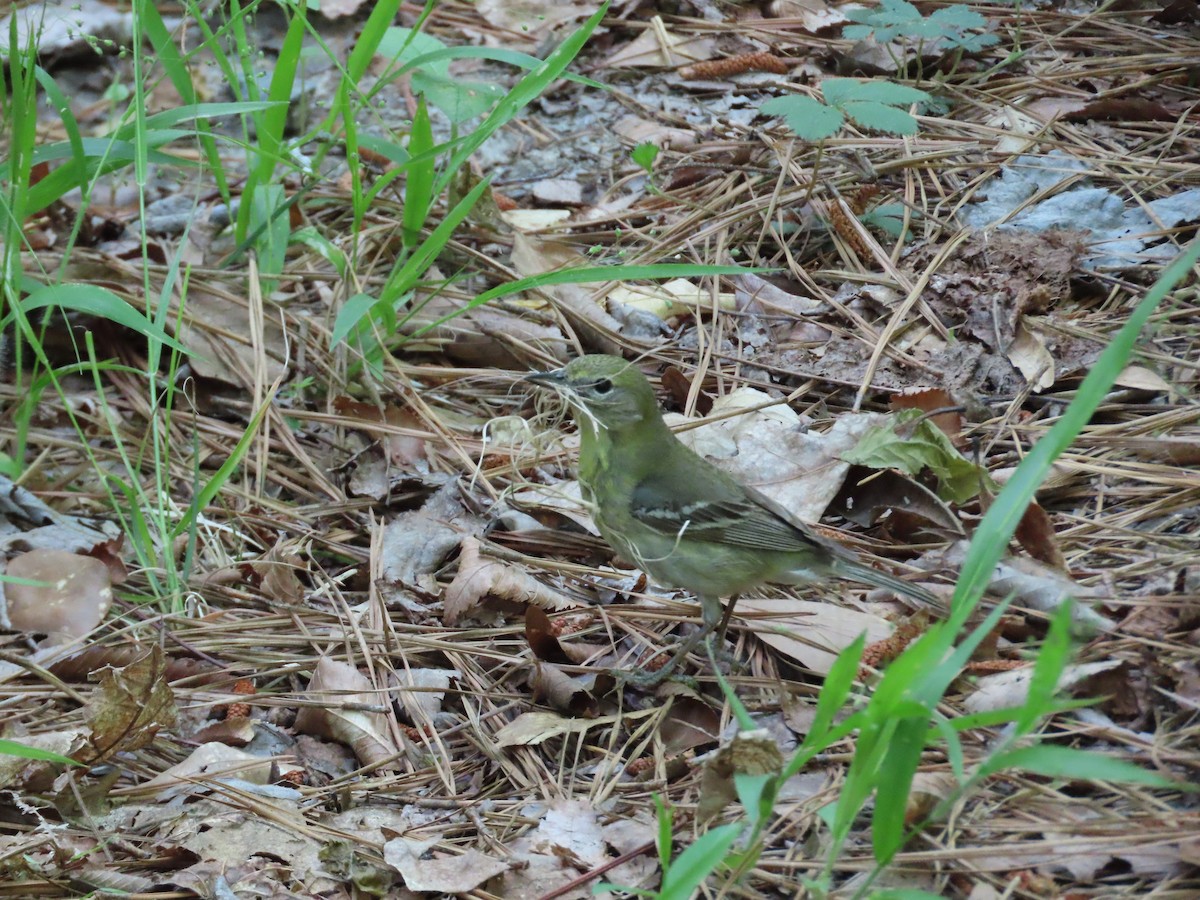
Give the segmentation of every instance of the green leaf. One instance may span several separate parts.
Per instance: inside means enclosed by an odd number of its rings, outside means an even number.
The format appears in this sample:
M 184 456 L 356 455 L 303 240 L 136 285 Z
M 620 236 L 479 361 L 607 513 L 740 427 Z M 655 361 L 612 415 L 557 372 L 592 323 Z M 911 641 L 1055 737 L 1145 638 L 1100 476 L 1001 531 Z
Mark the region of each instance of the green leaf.
M 424 95 L 432 105 L 443 111 L 453 124 L 459 124 L 486 113 L 504 96 L 504 89 L 498 84 L 466 80 L 419 71 L 412 76 L 412 86 L 414 90 Z
M 648 174 L 652 174 L 653 165 L 660 152 L 659 148 L 651 142 L 643 142 L 635 147 L 631 153 L 631 157 L 634 162 L 645 170 Z
M 831 667 L 819 694 L 814 715 L 805 744 L 809 743 L 810 738 L 818 739 L 828 731 L 833 722 L 838 711 L 845 706 L 859 672 L 862 654 L 865 647 L 866 637 L 865 633 L 860 635 L 840 653 Z
M 83 764 L 69 757 L 47 750 L 30 746 L 8 739 L 0 739 L 0 754 L 8 755 L 26 759 L 45 761 L 69 765 L 79 766 Z
M 833 135 L 842 127 L 844 120 L 842 113 L 838 110 L 805 96 L 791 95 L 769 99 L 760 109 L 764 114 L 780 116 L 797 136 L 807 141 L 820 141 Z
M 1024 703 L 1015 723 L 1016 735 L 1028 734 L 1037 722 L 1051 710 L 1060 679 L 1070 658 L 1071 643 L 1070 636 L 1073 603 L 1068 599 L 1055 612 L 1047 635 L 1038 653 Z
M 426 221 L 432 202 L 432 193 L 435 176 L 436 157 L 432 152 L 434 144 L 431 124 L 425 99 L 420 97 L 412 123 L 407 156 L 414 161 L 406 179 L 402 220 L 404 245 L 411 248 L 419 242 L 421 229 Z
M 189 353 L 186 348 L 124 300 L 110 290 L 95 285 L 75 283 L 64 283 L 55 285 L 48 285 L 33 291 L 20 304 L 27 313 L 32 310 L 56 306 L 75 310 L 107 319 L 182 353 Z
M 1142 784 L 1157 787 L 1196 790 L 1195 786 L 1184 785 L 1129 762 L 1094 752 L 1059 746 L 1038 745 L 1012 750 L 989 759 L 980 769 L 980 776 L 990 775 L 1002 770 L 1015 768 L 1049 777 Z
M 747 813 L 751 824 L 757 823 L 770 814 L 771 802 L 775 796 L 774 791 L 766 791 L 767 787 L 776 781 L 779 773 L 754 774 L 734 772 L 734 782 L 739 801 Z
M 892 106 L 905 106 L 926 101 L 930 98 L 928 92 L 886 80 L 869 80 L 838 78 L 829 78 L 822 82 L 822 92 L 827 102 L 840 107 L 844 104 L 854 101 L 870 101 Z
M 311 226 L 305 226 L 293 232 L 290 237 L 290 244 L 301 244 L 308 247 L 334 266 L 340 276 L 345 277 L 347 268 L 346 258 L 342 250 L 335 245 L 315 228 Z
M 908 135 L 918 133 L 918 123 L 912 115 L 894 107 L 871 101 L 856 101 L 845 103 L 840 107 L 846 115 L 858 124 L 866 128 L 891 134 Z
M 867 211 L 859 217 L 861 222 L 868 227 L 875 227 L 893 237 L 898 238 L 905 234 L 905 208 L 903 204 L 897 203 L 884 204 Z M 911 218 L 918 218 L 915 214 Z
M 699 837 L 673 861 L 670 867 L 664 874 L 659 896 L 660 900 L 690 900 L 694 891 L 723 861 L 732 845 L 744 828 L 741 823 L 732 823 L 712 829 Z
M 918 410 L 905 410 L 895 416 L 894 425 L 885 425 L 867 430 L 854 447 L 840 454 L 844 461 L 877 469 L 894 468 L 913 476 L 928 468 L 938 480 L 938 495 L 945 501 L 961 503 L 976 496 L 984 484 L 993 484 L 986 470 L 964 458 L 952 444 L 946 434 Z M 915 420 L 921 420 L 913 427 L 905 427 Z M 902 438 L 901 433 L 912 430 L 910 435 Z
M 338 312 L 330 335 L 330 346 L 333 347 L 345 340 L 348 335 L 357 328 L 364 317 L 368 315 L 374 305 L 379 302 L 378 299 L 364 293 L 359 293 L 349 298 Z
M 420 57 L 448 49 L 446 44 L 434 36 L 405 27 L 393 26 L 386 30 L 376 49 L 377 54 L 391 59 L 394 65 L 401 68 L 411 63 L 415 63 L 428 73 L 445 78 L 449 77 L 449 58 L 435 57 L 428 61 L 417 62 Z
M 924 749 L 929 722 L 928 715 L 920 718 L 907 718 L 900 722 L 888 744 L 887 751 L 880 765 L 875 809 L 872 816 L 872 839 L 875 858 L 882 864 L 888 863 L 904 843 L 906 805 L 913 779 Z

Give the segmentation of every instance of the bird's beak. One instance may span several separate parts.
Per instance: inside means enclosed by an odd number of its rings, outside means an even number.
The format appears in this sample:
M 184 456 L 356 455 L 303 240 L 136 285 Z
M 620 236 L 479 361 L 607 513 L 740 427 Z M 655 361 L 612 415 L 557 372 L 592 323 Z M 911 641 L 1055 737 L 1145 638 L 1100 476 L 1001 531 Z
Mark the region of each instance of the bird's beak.
M 533 372 L 525 376 L 523 380 L 542 386 L 553 387 L 563 384 L 565 380 L 565 369 L 560 369 L 543 372 Z

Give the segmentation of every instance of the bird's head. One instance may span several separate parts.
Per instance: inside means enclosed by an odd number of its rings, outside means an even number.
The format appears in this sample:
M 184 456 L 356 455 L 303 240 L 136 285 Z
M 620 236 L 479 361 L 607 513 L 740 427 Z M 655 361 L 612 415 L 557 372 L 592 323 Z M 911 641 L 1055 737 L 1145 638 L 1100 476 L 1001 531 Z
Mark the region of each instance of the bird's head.
M 648 422 L 661 422 L 652 387 L 642 373 L 631 363 L 617 356 L 605 355 L 586 355 L 572 360 L 567 366 L 553 371 L 529 374 L 525 380 L 554 390 L 568 401 L 581 424 L 587 419 L 597 430 L 618 431 Z

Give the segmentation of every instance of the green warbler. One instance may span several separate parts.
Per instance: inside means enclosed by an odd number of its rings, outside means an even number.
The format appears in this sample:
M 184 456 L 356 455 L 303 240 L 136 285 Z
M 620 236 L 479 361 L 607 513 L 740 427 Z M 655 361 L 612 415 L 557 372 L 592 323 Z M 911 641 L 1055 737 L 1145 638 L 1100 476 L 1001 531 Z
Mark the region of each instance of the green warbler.
M 910 584 L 861 562 L 851 551 L 822 538 L 760 492 L 737 481 L 681 443 L 663 421 L 651 385 L 637 367 L 614 355 L 585 355 L 557 370 L 527 375 L 527 380 L 558 392 L 570 404 L 580 430 L 579 481 L 601 535 L 619 553 L 664 585 L 689 590 L 699 598 L 704 625 L 652 679 L 634 679 L 652 683 L 668 676 L 682 658 L 717 627 L 722 617 L 721 596 L 732 596 L 762 583 L 805 583 L 836 575 L 900 593 L 924 604 L 939 605 L 936 597 L 921 586 Z

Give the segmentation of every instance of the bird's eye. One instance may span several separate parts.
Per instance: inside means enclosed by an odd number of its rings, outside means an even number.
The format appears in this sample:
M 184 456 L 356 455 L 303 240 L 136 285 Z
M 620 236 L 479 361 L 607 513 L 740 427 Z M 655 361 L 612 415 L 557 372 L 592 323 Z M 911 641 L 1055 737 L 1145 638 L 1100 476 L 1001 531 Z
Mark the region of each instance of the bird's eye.
M 608 393 L 612 390 L 613 386 L 611 381 L 607 379 L 603 379 L 596 382 L 593 386 L 594 393 L 602 395 Z

